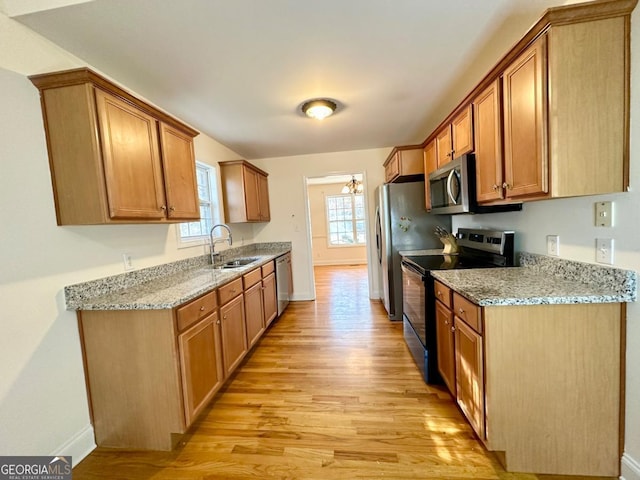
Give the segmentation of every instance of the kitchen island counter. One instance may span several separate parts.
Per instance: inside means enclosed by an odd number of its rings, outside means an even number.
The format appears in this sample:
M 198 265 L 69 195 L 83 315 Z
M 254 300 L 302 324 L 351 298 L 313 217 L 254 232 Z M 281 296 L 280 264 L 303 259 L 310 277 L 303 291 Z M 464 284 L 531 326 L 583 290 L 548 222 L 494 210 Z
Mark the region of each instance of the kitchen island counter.
M 633 271 L 527 253 L 521 253 L 520 258 L 521 267 L 477 269 L 440 270 L 431 272 L 432 276 L 479 306 L 563 304 L 632 302 L 636 300 L 637 290 L 637 274 Z

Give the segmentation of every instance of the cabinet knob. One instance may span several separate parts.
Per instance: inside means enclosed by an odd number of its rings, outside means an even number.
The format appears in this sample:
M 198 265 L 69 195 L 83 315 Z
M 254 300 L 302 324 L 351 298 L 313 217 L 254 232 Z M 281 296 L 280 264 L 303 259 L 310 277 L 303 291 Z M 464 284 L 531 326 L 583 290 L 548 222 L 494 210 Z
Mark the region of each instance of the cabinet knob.
M 227 315 L 223 315 L 222 319 L 223 317 L 223 319 L 227 319 Z
M 442 292 L 441 291 L 437 291 L 436 294 L 441 297 L 442 296 Z
M 510 190 L 512 189 L 512 186 L 506 182 L 503 183 L 503 188 Z
M 465 310 L 461 308 L 459 308 L 459 312 L 460 314 L 464 314 L 465 312 Z
M 169 210 L 173 212 L 174 210 L 175 212 L 175 208 L 174 206 L 170 206 L 169 209 Z
M 222 324 L 221 323 L 220 320 L 217 320 L 216 323 L 218 325 Z
M 164 210 L 163 211 L 167 209 L 167 206 L 166 205 L 162 205 L 160 208 L 160 210 Z
M 455 332 L 456 329 L 455 326 L 452 326 L 451 328 L 451 332 Z
M 449 325 L 449 321 L 447 320 L 444 321 L 445 325 Z
M 200 311 L 204 311 L 205 309 L 204 305 L 203 307 L 202 305 L 200 308 Z
M 492 187 L 493 190 L 496 191 L 500 188 L 500 186 L 496 184 L 495 183 Z

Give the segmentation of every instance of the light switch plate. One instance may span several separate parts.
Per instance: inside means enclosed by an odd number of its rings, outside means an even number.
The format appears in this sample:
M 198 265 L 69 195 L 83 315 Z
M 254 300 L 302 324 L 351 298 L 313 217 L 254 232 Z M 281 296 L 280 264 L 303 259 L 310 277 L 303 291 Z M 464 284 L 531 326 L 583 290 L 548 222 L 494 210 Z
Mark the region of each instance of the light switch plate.
M 132 261 L 131 255 L 127 253 L 122 253 L 124 269 L 126 271 L 130 271 L 134 269 Z
M 606 238 L 597 238 L 596 241 L 596 261 L 599 263 L 609 264 L 613 264 L 614 258 L 614 239 Z
M 596 212 L 595 225 L 599 227 L 611 227 L 613 224 L 613 202 L 609 201 L 604 202 L 596 202 Z
M 548 235 L 547 238 L 547 254 L 549 255 L 558 256 L 559 254 L 559 236 L 557 235 Z

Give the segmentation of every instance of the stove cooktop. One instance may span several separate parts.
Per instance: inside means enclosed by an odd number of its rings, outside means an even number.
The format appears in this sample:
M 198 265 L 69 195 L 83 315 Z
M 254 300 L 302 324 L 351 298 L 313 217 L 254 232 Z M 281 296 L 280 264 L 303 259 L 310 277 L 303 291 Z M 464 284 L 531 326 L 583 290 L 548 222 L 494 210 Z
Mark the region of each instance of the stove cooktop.
M 424 272 L 432 270 L 463 269 L 474 268 L 493 268 L 501 266 L 484 261 L 459 255 L 421 255 L 417 256 L 404 256 L 403 260 L 408 261 Z

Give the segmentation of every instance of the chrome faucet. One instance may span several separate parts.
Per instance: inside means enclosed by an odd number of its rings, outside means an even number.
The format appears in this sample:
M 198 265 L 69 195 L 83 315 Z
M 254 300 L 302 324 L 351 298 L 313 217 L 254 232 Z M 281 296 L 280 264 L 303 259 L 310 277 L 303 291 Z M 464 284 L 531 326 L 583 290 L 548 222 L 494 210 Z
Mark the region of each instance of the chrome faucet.
M 229 227 L 225 224 L 216 224 L 211 228 L 209 236 L 210 242 L 210 248 L 211 260 L 212 266 L 215 265 L 215 258 L 220 254 L 215 252 L 215 244 L 227 241 L 229 246 L 233 245 L 232 244 L 232 233 Z M 226 229 L 228 233 L 228 237 L 225 239 L 219 239 L 214 241 L 213 234 L 214 230 L 219 227 Z

